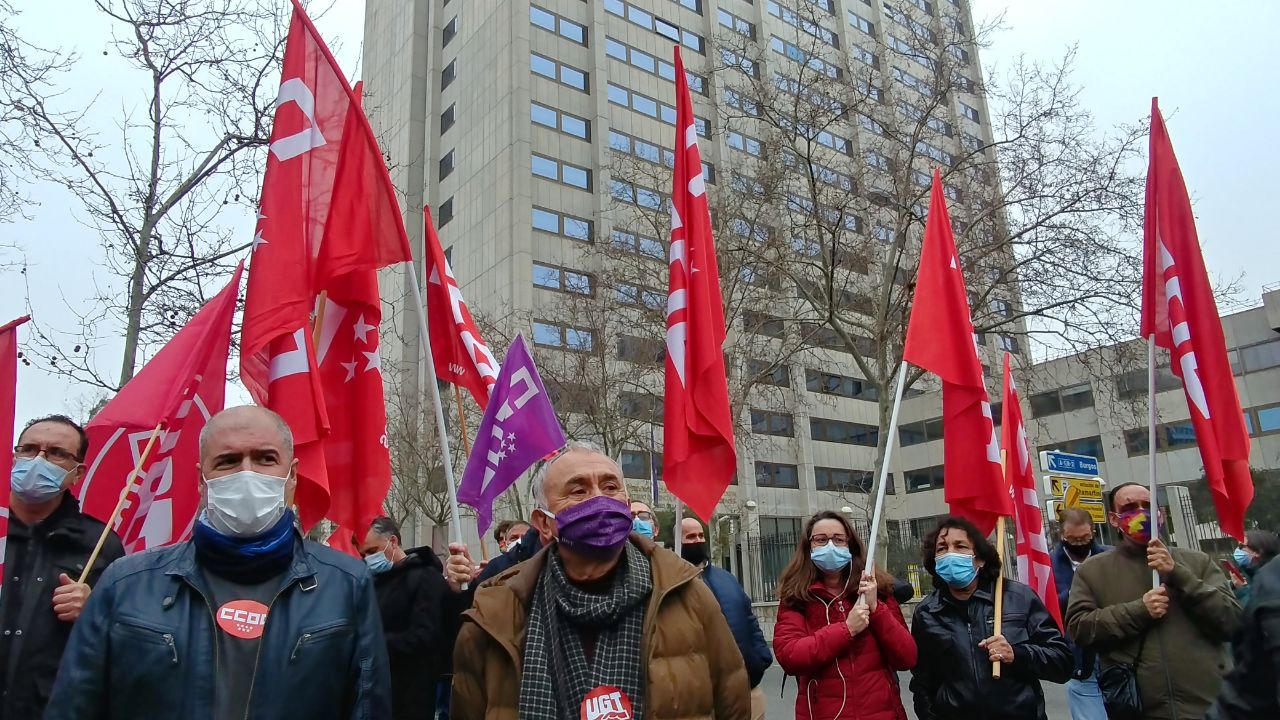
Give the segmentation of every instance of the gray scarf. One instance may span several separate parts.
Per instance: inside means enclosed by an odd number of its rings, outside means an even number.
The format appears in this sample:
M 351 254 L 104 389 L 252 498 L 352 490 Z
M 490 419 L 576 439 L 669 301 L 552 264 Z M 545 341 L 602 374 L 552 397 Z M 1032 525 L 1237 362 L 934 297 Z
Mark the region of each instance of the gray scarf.
M 645 603 L 653 588 L 649 558 L 628 542 L 615 573 L 612 586 L 604 595 L 585 592 L 568 580 L 557 547 L 552 547 L 535 590 L 527 624 L 519 698 L 519 717 L 523 720 L 579 720 L 583 698 L 599 685 L 611 685 L 623 691 L 631 700 L 635 720 L 644 718 L 644 660 L 641 649 Z M 595 634 L 593 662 L 588 663 L 579 630 Z

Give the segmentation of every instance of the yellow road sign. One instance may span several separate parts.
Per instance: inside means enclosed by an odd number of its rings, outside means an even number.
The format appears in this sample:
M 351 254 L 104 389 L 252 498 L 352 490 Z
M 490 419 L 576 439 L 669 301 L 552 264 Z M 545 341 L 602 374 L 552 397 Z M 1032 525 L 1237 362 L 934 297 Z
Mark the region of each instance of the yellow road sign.
M 1077 486 L 1080 490 L 1082 498 L 1102 501 L 1102 489 L 1106 483 L 1100 478 L 1085 478 L 1056 475 L 1048 475 L 1044 477 L 1049 496 L 1055 497 L 1065 497 L 1067 488 L 1071 486 Z
M 1073 507 L 1077 507 L 1086 511 L 1090 514 L 1091 518 L 1094 523 L 1106 523 L 1106 517 L 1105 507 L 1101 503 L 1093 502 L 1081 502 Z M 1049 509 L 1051 517 L 1056 521 L 1061 522 L 1064 509 L 1067 507 L 1064 500 L 1051 500 L 1049 503 Z
M 1066 497 L 1071 498 L 1074 492 L 1076 503 L 1067 502 L 1067 507 L 1074 507 L 1086 502 L 1103 503 L 1103 483 L 1098 479 L 1069 478 Z

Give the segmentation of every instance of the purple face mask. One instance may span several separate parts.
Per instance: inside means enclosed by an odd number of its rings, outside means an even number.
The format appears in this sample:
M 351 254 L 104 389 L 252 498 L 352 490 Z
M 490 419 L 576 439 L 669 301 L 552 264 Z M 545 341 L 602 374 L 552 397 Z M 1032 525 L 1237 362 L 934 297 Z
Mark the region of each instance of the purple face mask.
M 564 547 L 580 555 L 597 558 L 608 558 L 618 555 L 627 540 L 632 528 L 632 520 L 629 505 L 621 500 L 602 495 L 593 497 L 569 507 L 550 517 L 556 520 L 558 531 L 558 540 Z

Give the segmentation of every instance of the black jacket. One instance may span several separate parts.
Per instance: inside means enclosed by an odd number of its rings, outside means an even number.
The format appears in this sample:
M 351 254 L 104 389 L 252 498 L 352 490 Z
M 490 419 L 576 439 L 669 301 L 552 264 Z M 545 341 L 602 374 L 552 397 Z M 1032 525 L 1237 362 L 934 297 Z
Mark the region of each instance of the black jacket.
M 446 615 L 446 596 L 450 594 L 441 563 L 429 547 L 408 550 L 405 558 L 386 571 L 373 577 L 384 632 L 390 665 L 393 713 L 391 717 L 396 720 L 419 719 L 423 717 L 423 708 L 435 708 L 436 684 L 451 654 L 452 644 L 443 642 L 446 626 L 450 620 Z
M 1006 579 L 1004 585 L 1002 633 L 1014 649 L 1014 661 L 1003 666 L 1001 680 L 994 679 L 988 653 L 977 644 L 994 634 L 994 597 L 992 584 L 981 585 L 966 603 L 957 602 L 946 588 L 936 589 L 918 605 L 913 615 L 912 632 L 917 644 L 919 659 L 910 684 L 918 720 L 1046 720 L 1041 680 L 1062 683 L 1070 678 L 1074 663 L 1069 646 L 1041 601 L 1028 586 Z
M 533 557 L 541 548 L 540 535 L 536 529 L 530 528 L 516 545 L 509 547 L 507 551 L 496 556 L 488 562 L 477 578 L 471 589 L 479 585 L 518 564 Z M 468 601 L 467 606 L 471 606 Z
M 213 717 L 216 667 L 216 628 L 206 579 L 196 560 L 192 541 L 129 556 L 113 564 L 105 573 L 73 630 L 44 720 L 162 720 L 166 719 L 203 720 Z M 311 720 L 349 720 L 389 717 L 391 709 L 386 648 L 371 578 L 365 563 L 295 535 L 293 558 L 270 609 L 261 642 L 248 716 L 254 718 L 307 718 Z
M 1069 594 L 1074 579 L 1075 571 L 1072 560 L 1060 541 L 1058 545 L 1051 553 L 1052 571 L 1057 591 L 1060 611 L 1065 621 L 1067 608 L 1069 604 Z M 1086 679 L 1093 675 L 1097 658 L 1097 652 L 1089 648 L 1078 646 L 1068 636 L 1068 641 L 1072 648 L 1075 660 L 1074 679 Z M 1110 546 L 1104 545 L 1095 539 L 1091 546 L 1089 558 L 1110 550 Z
M 750 687 L 754 688 L 758 686 L 766 670 L 773 662 L 773 655 L 764 637 L 750 599 L 733 574 L 709 564 L 703 567 L 702 577 L 719 604 L 744 660 L 748 674 Z
M 81 513 L 76 499 L 66 492 L 61 503 L 49 517 L 32 527 L 25 525 L 15 515 L 10 516 L 7 544 L 4 551 L 4 571 L 3 590 L 0 594 L 0 668 L 1 718 L 20 720 L 40 717 L 50 696 L 56 673 L 73 624 L 59 620 L 53 612 L 52 596 L 59 583 L 59 575 L 65 573 L 73 581 L 78 579 L 105 526 L 97 520 Z M 109 535 L 87 580 L 93 588 L 107 566 L 124 555 L 122 544 L 113 531 Z
M 1255 573 L 1249 605 L 1245 608 L 1241 626 L 1233 642 L 1234 667 L 1225 678 L 1218 698 L 1206 716 L 1206 720 L 1274 720 L 1280 717 L 1280 562 L 1272 560 Z

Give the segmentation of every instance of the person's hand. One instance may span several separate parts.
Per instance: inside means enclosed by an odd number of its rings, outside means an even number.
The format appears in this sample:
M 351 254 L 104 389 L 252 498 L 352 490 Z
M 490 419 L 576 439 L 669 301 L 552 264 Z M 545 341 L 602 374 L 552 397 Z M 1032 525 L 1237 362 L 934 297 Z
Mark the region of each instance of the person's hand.
M 450 555 L 446 564 L 445 573 L 446 579 L 454 592 L 460 592 L 463 585 L 472 581 L 478 574 L 474 563 L 465 544 L 459 543 L 451 543 L 448 547 Z
M 846 626 L 851 636 L 855 636 L 867 628 L 869 624 L 870 611 L 866 605 L 855 603 L 851 609 L 846 619 Z
M 1152 539 L 1148 544 L 1147 553 L 1148 566 L 1163 575 L 1167 575 L 1175 570 L 1175 563 L 1171 554 L 1166 546 L 1158 539 Z
M 58 619 L 65 622 L 73 622 L 79 617 L 91 591 L 89 585 L 73 581 L 67 574 L 63 573 L 58 576 L 59 587 L 54 590 L 52 598 L 53 609 Z
M 1168 610 L 1169 599 L 1167 590 L 1164 586 L 1160 586 L 1145 593 L 1142 598 L 1143 603 L 1152 618 L 1157 619 L 1164 617 Z
M 1013 662 L 1014 658 L 1013 648 L 1002 634 L 998 634 L 987 638 L 979 643 L 979 647 L 987 650 L 990 662 L 999 662 L 1007 665 Z
M 869 612 L 875 612 L 877 605 L 877 587 L 873 575 L 866 573 L 863 576 L 859 584 L 859 595 L 865 600 L 865 604 Z

